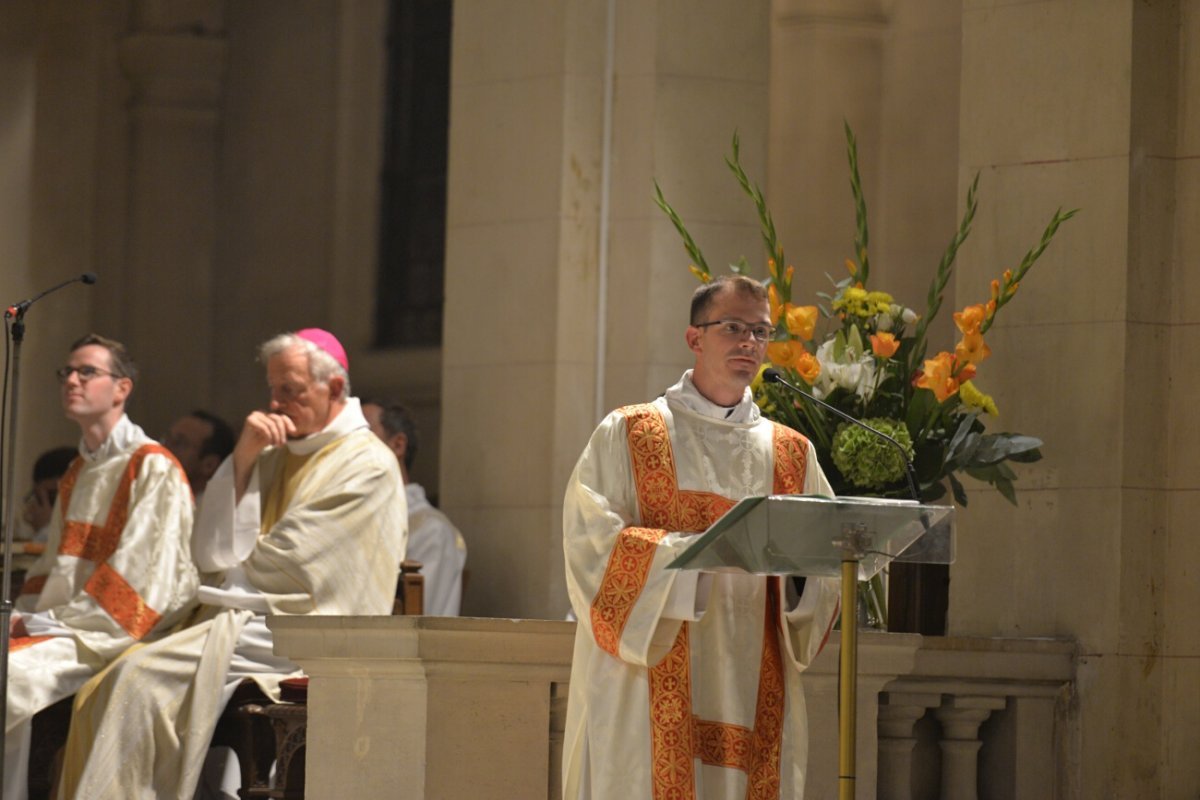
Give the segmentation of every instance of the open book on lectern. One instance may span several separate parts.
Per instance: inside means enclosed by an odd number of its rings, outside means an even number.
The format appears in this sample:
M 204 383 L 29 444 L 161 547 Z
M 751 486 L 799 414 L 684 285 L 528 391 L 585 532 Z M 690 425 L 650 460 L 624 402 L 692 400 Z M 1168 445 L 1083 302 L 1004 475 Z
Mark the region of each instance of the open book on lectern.
M 954 506 L 923 505 L 910 500 L 850 497 L 831 498 L 811 495 L 770 495 L 744 498 L 730 509 L 670 564 L 667 568 L 742 572 L 767 575 L 802 575 L 818 577 L 840 577 L 842 563 L 849 551 L 859 562 L 859 580 L 868 580 L 892 561 L 911 563 L 952 563 L 954 559 Z

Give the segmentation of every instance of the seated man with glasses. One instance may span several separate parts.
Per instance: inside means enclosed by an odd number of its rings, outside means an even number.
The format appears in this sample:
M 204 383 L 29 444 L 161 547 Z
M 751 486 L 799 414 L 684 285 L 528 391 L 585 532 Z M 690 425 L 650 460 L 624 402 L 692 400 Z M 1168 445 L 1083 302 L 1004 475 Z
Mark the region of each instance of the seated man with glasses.
M 91 333 L 73 344 L 66 365 L 57 371 L 64 411 L 83 431 L 78 455 L 63 477 L 49 525 L 46 552 L 30 569 L 10 625 L 4 798 L 26 797 L 30 720 L 35 713 L 67 697 L 134 643 L 156 639 L 181 620 L 191 606 L 200 581 L 191 554 L 193 500 L 185 475 L 175 458 L 125 415 L 125 406 L 136 381 L 136 367 L 121 343 Z
M 839 605 L 837 580 L 811 578 L 800 588 L 775 577 L 665 569 L 667 565 L 741 498 L 769 494 L 833 494 L 809 442 L 795 431 L 762 418 L 748 387 L 758 372 L 773 330 L 765 287 L 744 276 L 727 276 L 701 286 L 693 295 L 686 340 L 695 365 L 655 402 L 618 409 L 601 422 L 576 465 L 563 502 L 567 589 L 578 621 L 563 745 L 563 799 L 615 797 L 802 798 L 808 742 L 800 673 L 820 651 Z

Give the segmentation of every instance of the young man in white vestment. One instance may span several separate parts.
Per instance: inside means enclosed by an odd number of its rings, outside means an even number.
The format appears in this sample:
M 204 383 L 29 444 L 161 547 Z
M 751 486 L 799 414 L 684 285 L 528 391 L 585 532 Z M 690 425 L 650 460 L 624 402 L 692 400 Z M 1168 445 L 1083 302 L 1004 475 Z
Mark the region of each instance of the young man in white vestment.
M 239 682 L 249 677 L 275 697 L 280 679 L 299 674 L 297 666 L 273 652 L 267 614 L 384 615 L 390 613 L 406 538 L 406 513 L 403 488 L 395 458 L 370 431 L 357 399 L 350 396 L 347 355 L 335 336 L 320 329 L 307 329 L 273 338 L 260 348 L 270 392 L 270 409 L 249 414 L 233 452 L 209 482 L 197 521 L 193 553 L 202 571 L 220 576 L 213 586 L 200 587 L 201 622 L 124 657 L 77 696 L 59 796 L 121 800 L 192 799 L 217 718 Z
M 803 793 L 807 748 L 806 716 L 799 677 L 826 641 L 838 609 L 838 581 L 808 578 L 799 593 L 793 580 L 731 573 L 703 574 L 664 568 L 743 496 L 791 493 L 832 494 L 809 442 L 796 432 L 762 418 L 748 388 L 757 373 L 773 330 L 765 288 L 748 278 L 733 275 L 702 286 L 694 293 L 686 343 L 695 356 L 694 367 L 656 401 L 611 412 L 594 432 L 571 477 L 565 499 L 564 532 L 568 592 L 578 623 L 572 667 L 563 757 L 564 798 L 571 800 L 800 798 Z
M 91 333 L 73 345 L 65 366 L 57 370 L 65 414 L 81 427 L 79 454 L 60 481 L 58 497 L 49 522 L 46 551 L 29 570 L 11 622 L 7 698 L 7 725 L 4 798 L 14 800 L 26 797 L 31 721 L 33 714 L 76 692 L 91 677 L 136 642 L 154 641 L 182 619 L 193 601 L 200 581 L 189 550 L 193 518 L 192 496 L 181 466 L 166 448 L 149 438 L 124 412 L 136 379 L 136 366 L 121 343 Z
M 430 503 L 422 485 L 410 480 L 410 474 L 417 450 L 418 441 L 416 424 L 410 411 L 401 404 L 364 400 L 363 410 L 372 430 L 396 456 L 405 485 L 409 530 L 406 559 L 420 563 L 423 578 L 423 614 L 430 616 L 459 616 L 461 606 L 463 574 L 467 556 L 466 543 L 461 534 L 446 515 Z

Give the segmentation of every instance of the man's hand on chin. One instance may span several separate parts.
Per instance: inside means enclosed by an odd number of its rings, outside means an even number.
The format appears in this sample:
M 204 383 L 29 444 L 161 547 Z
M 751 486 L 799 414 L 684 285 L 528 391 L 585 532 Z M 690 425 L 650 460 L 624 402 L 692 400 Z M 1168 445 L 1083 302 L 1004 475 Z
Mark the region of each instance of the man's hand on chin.
M 235 499 L 239 502 L 248 487 L 255 461 L 260 453 L 266 448 L 283 446 L 296 432 L 295 423 L 285 415 L 270 412 L 254 411 L 245 420 L 242 431 L 233 453 L 233 460 L 235 484 Z

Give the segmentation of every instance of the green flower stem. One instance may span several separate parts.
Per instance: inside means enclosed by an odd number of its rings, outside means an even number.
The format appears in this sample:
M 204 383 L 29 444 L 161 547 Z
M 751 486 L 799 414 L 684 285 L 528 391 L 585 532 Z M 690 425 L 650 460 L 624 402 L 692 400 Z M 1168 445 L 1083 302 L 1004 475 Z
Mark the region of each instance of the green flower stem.
M 869 271 L 867 209 L 858 166 L 856 139 L 847 121 L 843 120 L 847 144 L 847 152 L 851 175 L 850 182 L 855 205 L 856 219 L 855 253 L 859 263 L 859 270 L 854 278 L 865 287 L 868 281 Z
M 929 325 L 938 314 L 946 287 L 950 279 L 958 250 L 970 234 L 971 225 L 977 209 L 976 193 L 979 181 L 978 172 L 968 190 L 966 201 L 966 208 L 957 232 L 946 248 L 928 292 L 926 314 L 919 319 L 913 338 L 913 347 L 909 350 L 908 373 L 914 375 L 924 358 L 926 332 Z
M 777 274 L 781 277 L 776 281 L 781 302 L 791 302 L 791 283 L 786 278 L 786 268 L 784 250 L 779 243 L 774 223 L 763 194 L 759 186 L 750 180 L 740 163 L 740 139 L 735 129 L 731 144 L 732 156 L 725 159 L 725 163 L 734 174 L 744 192 L 751 198 L 755 205 L 760 224 L 763 241 L 768 254 L 775 262 Z
M 655 180 L 655 201 L 659 208 L 664 211 L 684 241 L 685 249 L 688 253 L 699 270 L 711 278 L 712 273 L 702 253 L 687 230 L 682 220 L 672 207 L 668 204 L 658 184 Z
M 1044 231 L 1038 245 L 1027 252 L 1015 272 L 1010 279 L 1003 281 L 999 296 L 996 301 L 996 312 L 1008 303 L 1015 294 L 1010 290 L 1023 279 L 1025 275 L 1046 249 L 1050 243 L 1061 224 L 1075 215 L 1080 209 L 1074 209 L 1065 213 L 1059 207 Z M 994 312 L 992 317 L 985 320 L 981 325 L 980 332 L 985 333 L 991 327 L 994 317 Z

